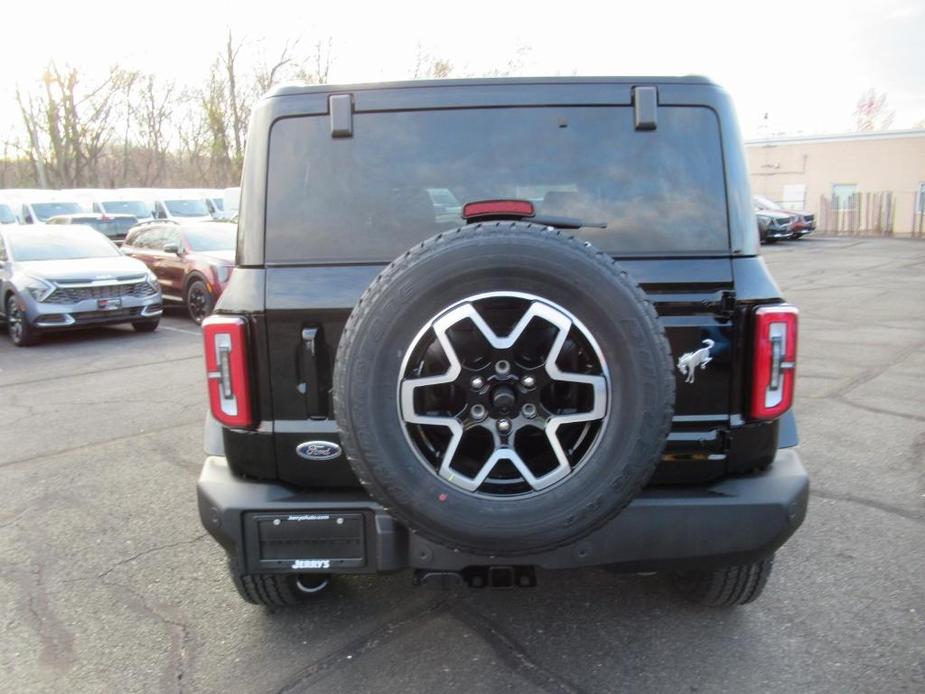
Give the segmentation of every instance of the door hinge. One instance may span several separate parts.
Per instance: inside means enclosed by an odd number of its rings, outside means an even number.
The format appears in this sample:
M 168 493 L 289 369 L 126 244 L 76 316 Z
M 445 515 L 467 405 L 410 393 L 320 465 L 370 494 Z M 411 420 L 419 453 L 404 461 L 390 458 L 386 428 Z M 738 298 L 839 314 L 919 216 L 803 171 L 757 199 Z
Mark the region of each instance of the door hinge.
M 716 312 L 717 316 L 725 320 L 731 320 L 734 315 L 736 307 L 736 296 L 734 291 L 723 291 Z

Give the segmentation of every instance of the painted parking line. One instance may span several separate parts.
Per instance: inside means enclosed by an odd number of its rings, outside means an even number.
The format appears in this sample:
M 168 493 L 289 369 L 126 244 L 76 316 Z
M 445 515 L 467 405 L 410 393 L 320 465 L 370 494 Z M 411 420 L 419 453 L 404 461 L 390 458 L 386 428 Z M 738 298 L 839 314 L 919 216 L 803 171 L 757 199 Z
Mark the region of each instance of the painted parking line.
M 201 331 L 190 330 L 168 326 L 161 325 L 159 328 L 161 330 L 168 330 L 196 336 L 201 336 Z

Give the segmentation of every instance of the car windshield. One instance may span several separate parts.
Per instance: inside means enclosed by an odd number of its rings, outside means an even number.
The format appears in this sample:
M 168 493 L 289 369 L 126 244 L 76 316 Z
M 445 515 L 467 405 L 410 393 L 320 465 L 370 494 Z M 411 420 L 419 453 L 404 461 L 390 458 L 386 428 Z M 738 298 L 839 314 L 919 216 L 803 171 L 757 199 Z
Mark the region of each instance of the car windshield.
M 58 232 L 44 231 L 35 231 L 13 234 L 7 238 L 13 260 L 21 262 L 53 260 L 68 260 L 119 256 L 120 252 L 108 239 L 97 233 L 79 229 L 71 229 Z
M 175 200 L 165 200 L 164 204 L 171 215 L 178 217 L 206 217 L 210 216 L 208 208 L 204 199 L 177 199 Z
M 216 208 L 221 211 L 224 211 L 224 203 L 223 199 L 219 198 L 212 198 L 211 200 Z
M 39 221 L 43 222 L 54 216 L 60 215 L 81 213 L 81 206 L 75 202 L 39 202 L 31 205 Z
M 782 209 L 778 204 L 766 198 L 761 196 L 755 195 L 753 198 L 756 206 L 760 209 L 765 210 L 778 211 Z
M 101 206 L 106 213 L 111 214 L 127 214 L 132 215 L 140 219 L 152 216 L 151 206 L 144 202 L 136 200 L 114 200 L 102 202 Z
M 236 229 L 230 225 L 219 224 L 214 228 L 198 228 L 185 230 L 186 239 L 191 249 L 196 252 L 221 251 L 233 251 L 235 247 Z
M 13 224 L 17 222 L 17 220 L 14 214 L 9 206 L 5 204 L 0 204 L 0 224 Z
M 266 252 L 268 262 L 388 261 L 432 234 L 460 225 L 460 203 L 492 199 L 522 199 L 532 201 L 539 216 L 575 217 L 585 222 L 606 224 L 606 228 L 583 227 L 576 233 L 608 253 L 647 253 L 664 250 L 674 253 L 724 252 L 729 248 L 724 171 L 718 121 L 711 109 L 695 107 L 661 109 L 657 131 L 637 132 L 632 107 L 551 107 L 472 109 L 373 113 L 354 115 L 355 138 L 332 138 L 327 116 L 279 119 L 271 130 L 266 214 Z

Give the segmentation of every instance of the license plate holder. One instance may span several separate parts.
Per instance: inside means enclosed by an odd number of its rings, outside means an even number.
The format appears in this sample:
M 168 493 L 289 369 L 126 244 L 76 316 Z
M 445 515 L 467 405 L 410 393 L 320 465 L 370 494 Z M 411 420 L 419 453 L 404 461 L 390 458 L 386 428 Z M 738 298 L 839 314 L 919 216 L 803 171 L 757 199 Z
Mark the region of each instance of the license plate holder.
M 122 307 L 122 298 L 99 298 L 97 304 L 98 302 L 98 310 L 113 310 L 118 309 Z
M 246 552 L 249 566 L 256 571 L 276 570 L 301 573 L 322 572 L 339 569 L 354 569 L 366 566 L 365 515 L 358 511 L 334 512 L 312 510 L 289 513 L 245 513 Z

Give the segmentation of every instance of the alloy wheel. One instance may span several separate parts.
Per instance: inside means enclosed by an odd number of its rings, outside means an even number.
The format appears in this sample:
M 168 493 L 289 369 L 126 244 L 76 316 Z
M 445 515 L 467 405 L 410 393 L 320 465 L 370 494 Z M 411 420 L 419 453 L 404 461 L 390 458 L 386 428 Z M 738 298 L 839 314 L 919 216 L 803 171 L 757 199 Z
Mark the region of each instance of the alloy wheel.
M 7 305 L 7 321 L 9 334 L 12 340 L 17 343 L 22 340 L 23 330 L 23 323 L 24 317 L 17 301 L 12 295 L 8 300 Z
M 538 494 L 570 476 L 597 446 L 607 420 L 610 375 L 597 341 L 582 323 L 561 306 L 538 296 L 515 292 L 496 292 L 469 297 L 444 309 L 424 325 L 405 354 L 398 385 L 399 412 L 409 442 L 424 466 L 464 492 L 500 497 Z
M 205 285 L 200 281 L 196 281 L 190 287 L 187 298 L 187 304 L 190 315 L 197 324 L 202 322 L 211 312 L 211 297 Z

